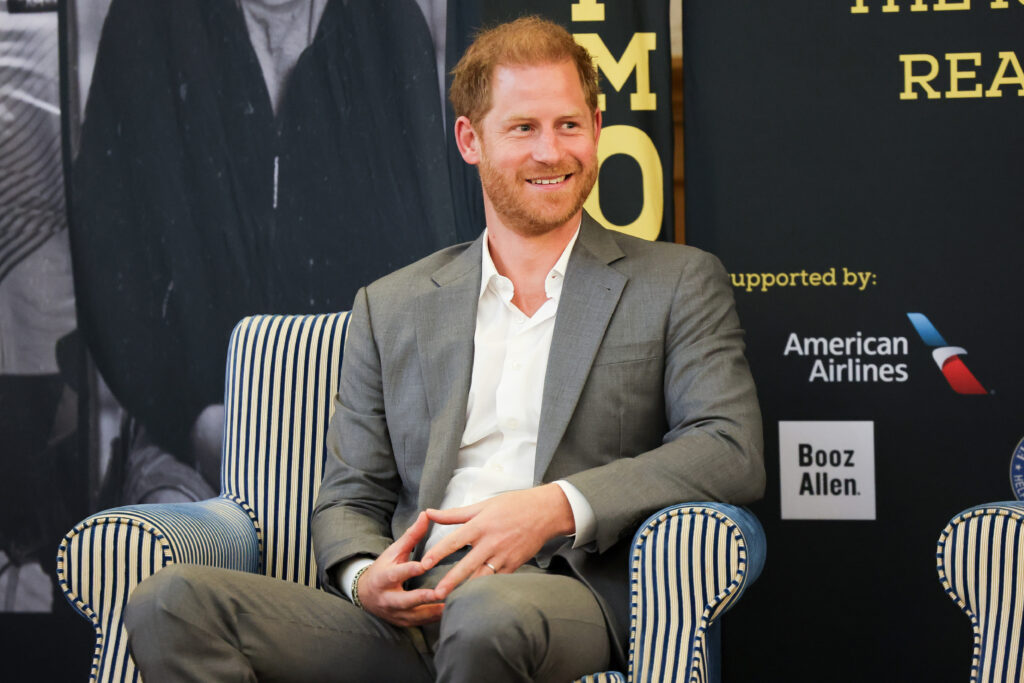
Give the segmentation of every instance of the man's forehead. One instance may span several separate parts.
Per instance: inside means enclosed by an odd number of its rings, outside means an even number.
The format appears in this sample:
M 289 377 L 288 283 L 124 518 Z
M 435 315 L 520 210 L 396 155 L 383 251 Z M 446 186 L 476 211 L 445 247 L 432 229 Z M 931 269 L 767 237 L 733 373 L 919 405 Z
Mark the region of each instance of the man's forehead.
M 546 62 L 534 64 L 499 64 L 494 67 L 491 81 L 490 106 L 496 105 L 495 96 L 497 92 L 512 89 L 519 91 L 528 90 L 534 88 L 542 92 L 537 94 L 539 100 L 548 99 L 548 93 L 552 99 L 560 95 L 558 88 L 562 83 L 563 78 L 574 87 L 575 92 L 579 97 L 580 103 L 585 111 L 585 93 L 577 72 L 571 61 L 562 62 Z M 536 73 L 538 70 L 551 72 L 547 75 Z M 527 75 L 531 71 L 535 73 Z
M 492 70 L 492 79 L 496 80 L 503 77 L 508 79 L 514 74 L 522 73 L 529 70 L 542 69 L 562 70 L 567 67 L 575 73 L 576 69 L 572 60 L 568 58 L 560 60 L 547 60 L 523 62 L 499 62 L 495 64 Z

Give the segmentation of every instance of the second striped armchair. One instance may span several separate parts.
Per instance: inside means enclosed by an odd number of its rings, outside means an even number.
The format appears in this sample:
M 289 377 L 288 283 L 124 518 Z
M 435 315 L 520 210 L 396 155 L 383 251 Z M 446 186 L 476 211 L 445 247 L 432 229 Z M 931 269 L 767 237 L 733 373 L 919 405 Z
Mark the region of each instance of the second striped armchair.
M 973 632 L 973 655 L 969 671 L 971 683 L 1009 683 L 1024 680 L 1024 532 L 1024 502 L 1010 501 L 985 504 L 966 509 L 952 518 L 940 535 L 937 548 L 937 570 L 942 587 L 970 621 Z

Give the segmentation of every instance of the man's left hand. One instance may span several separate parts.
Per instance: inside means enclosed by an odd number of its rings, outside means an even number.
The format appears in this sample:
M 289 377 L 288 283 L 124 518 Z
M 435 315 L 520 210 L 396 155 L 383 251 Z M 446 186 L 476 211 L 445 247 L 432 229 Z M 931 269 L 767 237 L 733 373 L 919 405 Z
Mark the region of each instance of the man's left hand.
M 443 538 L 423 556 L 421 563 L 426 568 L 432 568 L 446 556 L 466 546 L 471 546 L 471 551 L 449 570 L 435 588 L 438 599 L 443 599 L 466 579 L 493 573 L 511 573 L 533 557 L 550 538 L 574 534 L 575 523 L 571 507 L 561 488 L 553 483 L 529 489 L 505 493 L 473 505 L 445 510 L 426 509 L 427 517 L 436 524 L 462 524 L 462 526 Z

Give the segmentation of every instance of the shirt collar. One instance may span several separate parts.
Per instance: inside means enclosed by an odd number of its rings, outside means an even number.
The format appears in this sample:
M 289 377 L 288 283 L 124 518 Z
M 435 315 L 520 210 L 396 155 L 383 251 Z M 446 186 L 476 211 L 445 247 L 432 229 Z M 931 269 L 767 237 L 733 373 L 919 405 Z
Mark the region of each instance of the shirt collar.
M 580 232 L 581 219 L 580 223 L 577 227 L 575 232 L 556 262 L 545 278 L 545 290 L 550 298 L 556 298 L 560 293 L 562 284 L 566 271 L 569 258 Z M 481 282 L 479 295 L 482 296 L 493 280 L 498 279 L 509 284 L 502 288 L 508 291 L 507 299 L 511 299 L 513 289 L 511 281 L 499 274 L 493 262 L 489 249 L 487 228 L 485 228 L 483 238 L 482 261 Z

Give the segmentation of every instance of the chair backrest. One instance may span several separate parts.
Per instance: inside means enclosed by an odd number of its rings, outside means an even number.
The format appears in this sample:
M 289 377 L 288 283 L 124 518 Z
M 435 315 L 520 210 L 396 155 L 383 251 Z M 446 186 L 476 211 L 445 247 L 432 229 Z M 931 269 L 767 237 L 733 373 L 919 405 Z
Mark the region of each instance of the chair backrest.
M 974 645 L 970 682 L 975 683 L 989 683 L 1024 680 L 1024 640 L 1020 637 L 1024 629 L 1024 584 L 1021 573 L 1024 569 L 1024 504 L 1013 502 L 985 504 L 965 510 L 952 519 L 940 535 L 937 548 L 937 569 L 940 581 L 946 592 L 970 620 L 974 634 Z
M 322 477 L 325 454 L 325 436 L 340 373 L 348 313 L 308 315 L 258 315 L 245 318 L 234 328 L 229 348 L 225 386 L 225 423 L 221 479 L 221 493 L 245 506 L 260 530 L 264 574 L 311 586 L 318 586 L 317 572 L 311 544 L 309 520 Z

